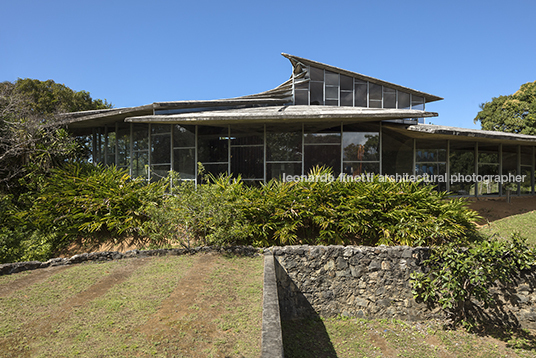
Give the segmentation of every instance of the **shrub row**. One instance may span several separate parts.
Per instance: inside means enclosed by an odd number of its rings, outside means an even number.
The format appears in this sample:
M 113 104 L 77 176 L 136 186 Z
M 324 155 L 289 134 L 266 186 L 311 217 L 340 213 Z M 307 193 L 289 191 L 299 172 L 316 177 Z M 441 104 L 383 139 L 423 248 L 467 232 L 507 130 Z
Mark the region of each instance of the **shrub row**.
M 75 242 L 93 246 L 106 242 L 120 243 L 126 240 L 142 242 L 156 247 L 171 242 L 187 247 L 194 245 L 245 245 L 264 246 L 298 244 L 408 245 L 412 246 L 437 245 L 447 242 L 467 243 L 478 237 L 474 221 L 478 218 L 476 212 L 469 210 L 462 199 L 448 199 L 448 194 L 436 191 L 430 186 L 419 183 L 386 181 L 377 178 L 370 182 L 347 182 L 314 180 L 329 176 L 329 171 L 318 167 L 310 173 L 310 181 L 284 182 L 273 180 L 257 187 L 247 186 L 238 178 L 207 176 L 203 184 L 195 185 L 190 181 L 182 181 L 174 174 L 158 182 L 148 184 L 144 179 L 131 179 L 125 170 L 85 164 L 67 164 L 52 172 L 27 199 L 28 204 L 25 210 L 15 210 L 16 206 L 2 205 L 0 220 L 6 224 L 0 232 L 0 242 L 9 249 L 0 250 L 0 262 L 12 261 L 16 257 L 28 260 L 42 260 Z M 6 203 L 11 202 L 9 197 L 0 197 Z

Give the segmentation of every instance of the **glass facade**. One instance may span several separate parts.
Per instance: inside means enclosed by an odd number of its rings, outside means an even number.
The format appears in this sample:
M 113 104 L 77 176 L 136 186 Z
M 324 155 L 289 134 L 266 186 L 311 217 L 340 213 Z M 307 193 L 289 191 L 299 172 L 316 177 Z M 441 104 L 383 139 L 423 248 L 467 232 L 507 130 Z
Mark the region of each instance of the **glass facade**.
M 129 169 L 132 176 L 155 180 L 165 177 L 172 170 L 178 173 L 182 180 L 201 181 L 196 163 L 201 163 L 207 172 L 216 176 L 223 173 L 230 173 L 235 177 L 239 176 L 248 184 L 266 182 L 274 178 L 282 179 L 306 174 L 317 165 L 331 168 L 334 175 L 359 176 L 370 174 L 386 175 L 401 179 L 405 176 L 431 177 L 437 189 L 451 191 L 454 195 L 489 196 L 505 195 L 508 189 L 512 195 L 534 194 L 536 151 L 532 146 L 480 143 L 465 139 L 447 140 L 434 140 L 423 138 L 410 138 L 400 128 L 384 125 L 380 122 L 350 123 L 337 123 L 325 121 L 312 123 L 277 123 L 210 126 L 199 125 L 119 123 L 92 129 L 92 157 L 94 161 Z M 330 76 L 329 83 L 338 84 L 339 91 L 350 86 L 347 79 L 341 80 L 342 76 Z M 505 183 L 500 177 L 509 178 Z M 519 181 L 512 183 L 514 176 Z
M 294 104 L 301 105 L 351 106 L 369 108 L 387 108 L 410 109 L 425 110 L 425 101 L 424 97 L 405 92 L 376 83 L 367 81 L 315 67 L 307 66 L 308 77 L 309 81 L 299 80 L 295 81 L 294 86 Z
M 447 175 L 447 160 L 448 144 L 446 140 L 427 140 L 417 139 L 415 145 L 415 174 L 421 176 L 425 176 L 429 178 L 428 180 L 436 186 L 439 190 L 443 191 L 447 190 L 447 182 L 449 181 Z

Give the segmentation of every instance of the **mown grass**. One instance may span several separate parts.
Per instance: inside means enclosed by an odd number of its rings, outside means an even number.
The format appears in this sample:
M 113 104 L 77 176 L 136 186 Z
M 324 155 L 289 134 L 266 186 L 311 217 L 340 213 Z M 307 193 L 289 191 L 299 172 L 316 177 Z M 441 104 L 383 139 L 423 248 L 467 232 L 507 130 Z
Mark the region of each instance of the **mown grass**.
M 0 297 L 0 357 L 163 357 L 260 356 L 260 344 L 262 308 L 262 280 L 263 262 L 262 257 L 251 258 L 215 256 L 202 281 L 195 283 L 196 290 L 187 309 L 174 308 L 174 298 L 180 299 L 185 277 L 200 268 L 195 265 L 201 255 L 146 258 L 144 264 L 136 263 L 135 269 L 129 268 L 137 259 L 75 265 L 53 275 L 42 281 Z M 22 275 L 0 276 L 0 286 L 8 285 Z M 100 287 L 109 275 L 110 287 Z M 88 292 L 93 288 L 102 290 L 102 294 Z M 114 276 L 120 277 L 115 285 Z M 34 273 L 21 273 L 25 277 Z M 85 301 L 80 297 L 92 297 Z
M 484 335 L 472 334 L 462 330 L 444 330 L 438 322 L 411 323 L 394 320 L 376 320 L 331 318 L 327 319 L 288 321 L 283 321 L 285 352 L 285 356 L 289 358 L 298 357 L 337 357 L 341 358 L 360 357 L 414 357 L 425 358 L 448 357 L 465 357 L 469 358 L 482 357 L 534 357 L 536 353 L 536 339 L 529 331 L 491 333 Z
M 527 213 L 511 216 L 498 220 L 492 222 L 480 228 L 480 232 L 486 235 L 506 238 L 510 237 L 512 233 L 519 232 L 527 239 L 527 243 L 532 246 L 536 246 L 536 232 L 533 228 L 536 221 L 536 211 L 532 211 Z

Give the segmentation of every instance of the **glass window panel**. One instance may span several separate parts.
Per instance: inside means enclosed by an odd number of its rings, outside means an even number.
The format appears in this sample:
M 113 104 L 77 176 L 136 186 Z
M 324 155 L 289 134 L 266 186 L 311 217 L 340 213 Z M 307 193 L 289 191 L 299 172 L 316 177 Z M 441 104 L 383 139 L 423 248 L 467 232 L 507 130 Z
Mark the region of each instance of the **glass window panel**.
M 173 147 L 195 147 L 195 126 L 191 125 L 181 125 L 175 124 L 177 125 L 173 125 Z
M 325 70 L 314 67 L 309 67 L 309 69 L 310 77 L 311 81 L 319 81 L 323 82 L 324 80 L 324 71 Z
M 134 123 L 133 126 L 133 148 L 135 151 L 140 150 L 147 150 L 148 148 L 149 139 L 148 124 L 140 124 Z
M 345 90 L 352 91 L 353 89 L 353 78 L 348 76 L 342 75 L 341 73 L 340 78 L 340 86 L 341 90 Z
M 115 153 L 116 137 L 115 128 L 108 128 L 106 146 L 107 152 L 108 154 L 112 154 Z
M 355 106 L 358 107 L 368 107 L 367 100 L 367 83 L 356 83 L 355 88 Z
M 264 155 L 263 147 L 231 147 L 231 171 L 236 178 L 239 174 L 245 179 L 263 179 L 264 175 L 263 159 Z
M 181 179 L 195 179 L 195 165 L 196 167 L 195 158 L 195 149 L 191 148 L 192 149 L 174 149 L 174 156 L 173 171 L 178 172 Z
M 205 162 L 227 162 L 228 158 L 228 131 L 227 127 L 198 126 L 198 161 Z
M 242 125 L 238 126 L 231 126 L 231 146 L 238 145 L 263 145 L 264 141 L 264 126 L 260 125 L 254 126 L 249 126 Z
M 346 175 L 353 176 L 359 176 L 363 174 L 379 174 L 379 163 L 373 163 L 343 162 L 343 170 Z
M 147 176 L 148 155 L 147 151 L 143 151 L 139 152 L 134 152 L 133 154 L 132 167 L 132 175 L 134 178 L 139 177 L 141 176 L 146 178 Z
M 450 143 L 449 163 L 450 165 L 450 176 L 459 179 L 451 180 L 450 187 L 450 191 L 458 195 L 475 195 L 475 183 L 470 180 L 464 180 L 475 173 L 475 145 L 471 143 L 452 141 Z
M 205 170 L 205 174 L 211 174 L 215 176 L 216 177 L 220 176 L 222 174 L 227 174 L 228 168 L 227 164 L 203 164 Z M 204 178 L 199 178 L 200 182 L 205 182 Z
M 447 152 L 447 142 L 444 140 L 423 140 L 419 139 L 416 143 L 416 162 L 446 162 Z
M 413 139 L 407 137 L 384 127 L 382 130 L 382 169 L 384 175 L 405 175 L 403 174 L 412 175 L 413 173 Z
M 309 103 L 309 98 L 308 100 L 309 95 L 309 91 L 307 90 L 295 90 L 295 104 L 298 105 L 308 105 Z
M 379 132 L 350 132 L 345 130 L 343 133 L 343 159 L 346 161 L 379 161 Z
M 339 101 L 337 100 L 326 100 L 325 103 L 326 106 L 337 106 L 339 105 Z
M 170 133 L 171 131 L 171 125 L 169 124 L 151 124 L 151 133 L 154 134 L 159 134 Z
M 294 82 L 294 87 L 295 89 L 306 90 L 308 91 L 309 89 L 309 81 L 297 80 L 299 81 Z
M 129 166 L 130 150 L 130 125 L 126 125 L 128 126 L 123 126 L 118 129 L 117 139 L 118 147 L 118 166 Z
M 326 86 L 325 90 L 326 95 L 326 99 L 338 99 L 339 93 L 339 88 L 337 87 L 332 87 Z
M 513 173 L 512 174 L 516 175 L 518 158 L 517 146 L 509 146 L 503 145 L 502 150 L 503 174 Z
M 532 166 L 532 156 L 533 150 L 532 152 L 532 147 L 522 146 L 521 147 L 521 165 L 525 165 Z
M 380 100 L 381 101 L 375 100 L 370 100 L 369 103 L 369 107 L 372 108 L 382 108 L 382 101 Z
M 103 162 L 104 160 L 104 128 L 95 128 L 94 138 L 95 140 L 95 148 L 94 146 L 95 152 L 91 154 L 93 155 L 94 162 Z
M 531 169 L 531 167 L 526 166 L 522 166 L 521 169 L 521 173 L 519 174 L 526 176 L 521 178 L 524 180 L 520 184 L 520 193 L 523 194 L 528 194 L 532 193 L 532 185 L 531 187 L 532 180 L 532 176 L 534 173 Z
M 398 91 L 398 108 L 401 109 L 409 109 L 410 107 L 410 96 L 409 94 L 404 92 Z
M 391 89 L 384 87 L 383 100 L 383 107 L 386 108 L 396 108 L 396 90 Z
M 499 162 L 498 146 L 496 145 L 479 145 L 478 148 L 478 163 L 480 164 L 484 164 L 489 163 L 498 164 Z
M 302 167 L 301 163 L 267 163 L 267 181 L 274 178 L 276 179 L 283 180 L 283 176 L 288 176 L 288 175 L 292 176 L 301 175 L 301 171 Z
M 424 98 L 419 96 L 412 95 L 411 98 L 412 98 L 411 100 L 412 104 L 411 109 L 420 110 L 424 110 Z
M 341 157 L 341 150 L 340 146 L 326 145 L 309 145 L 305 147 L 304 160 L 304 164 L 305 174 L 309 173 L 310 170 L 317 166 L 324 166 L 333 170 L 333 174 L 337 177 L 340 173 Z
M 111 127 L 111 125 L 108 129 L 106 139 L 106 165 L 113 165 L 117 164 L 116 161 L 115 153 L 116 149 L 116 139 L 117 139 L 115 131 L 115 126 Z
M 115 154 L 108 154 L 107 156 L 107 160 L 106 165 L 113 165 L 117 164 L 115 162 Z
M 382 99 L 382 87 L 383 86 L 372 83 L 369 83 L 369 98 L 372 102 L 372 100 L 377 100 L 381 101 Z
M 163 135 L 153 135 L 151 138 L 151 148 L 152 146 L 151 155 L 151 163 L 156 164 L 171 163 L 171 137 L 168 133 Z
M 337 144 L 341 143 L 341 131 L 340 126 L 325 129 L 310 125 L 305 126 L 305 133 L 304 138 L 305 144 L 316 143 L 337 143 Z
M 329 71 L 326 70 L 325 73 L 325 84 L 328 85 L 333 85 L 338 86 L 339 84 L 339 74 Z
M 353 92 L 351 91 L 341 91 L 340 96 L 341 96 L 340 101 L 340 105 L 343 106 L 353 106 Z
M 310 85 L 310 104 L 313 105 L 323 105 L 324 103 L 324 84 L 319 82 L 311 82 Z
M 283 131 L 279 132 L 267 127 L 267 131 L 266 135 L 267 139 L 267 161 L 301 161 L 302 157 L 302 135 L 301 131 L 289 131 L 287 132 Z
M 167 177 L 169 173 L 170 169 L 170 165 L 152 165 L 151 168 L 151 181 L 157 181 Z
M 435 185 L 437 190 L 441 191 L 445 191 L 446 189 L 445 172 L 446 174 L 446 163 L 441 163 L 417 163 L 415 173 L 418 176 L 422 176 L 426 175 L 429 179 L 428 180 Z
M 499 183 L 492 180 L 482 181 L 477 183 L 477 189 L 478 195 L 495 195 L 499 194 Z M 478 174 L 482 176 L 488 176 L 486 175 L 494 176 L 499 175 L 499 164 L 478 164 Z

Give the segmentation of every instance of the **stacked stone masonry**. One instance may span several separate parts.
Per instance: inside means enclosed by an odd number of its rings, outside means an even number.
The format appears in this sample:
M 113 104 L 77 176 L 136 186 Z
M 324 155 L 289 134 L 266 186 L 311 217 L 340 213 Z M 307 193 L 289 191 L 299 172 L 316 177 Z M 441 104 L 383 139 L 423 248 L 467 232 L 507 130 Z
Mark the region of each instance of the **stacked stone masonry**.
M 445 319 L 444 312 L 438 308 L 430 308 L 426 304 L 416 302 L 411 291 L 410 274 L 415 271 L 426 270 L 422 263 L 429 254 L 428 248 L 398 247 L 324 246 L 303 246 L 274 247 L 272 250 L 275 260 L 279 299 L 282 319 L 292 319 L 318 315 L 324 317 L 338 316 L 376 318 L 393 318 L 411 321 L 434 319 Z M 496 319 L 529 328 L 536 328 L 536 269 L 522 273 L 514 286 L 509 288 L 508 293 L 495 291 L 498 307 L 492 311 L 486 309 L 485 314 L 491 319 Z

